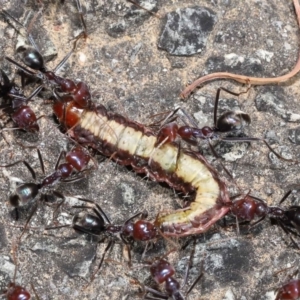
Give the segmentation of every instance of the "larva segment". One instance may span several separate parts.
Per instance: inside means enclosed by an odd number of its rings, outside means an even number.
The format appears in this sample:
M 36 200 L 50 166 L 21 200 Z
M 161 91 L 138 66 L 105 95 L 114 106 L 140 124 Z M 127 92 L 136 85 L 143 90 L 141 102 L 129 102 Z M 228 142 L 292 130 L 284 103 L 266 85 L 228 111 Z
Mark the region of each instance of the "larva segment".
M 227 213 L 231 204 L 225 184 L 220 180 L 217 173 L 200 154 L 180 149 L 176 143 L 167 143 L 157 147 L 157 138 L 154 133 L 141 124 L 126 119 L 120 115 L 107 112 L 104 106 L 100 105 L 96 107 L 78 112 L 77 124 L 68 130 L 71 137 L 80 143 L 91 147 L 112 158 L 121 165 L 131 166 L 136 172 L 146 174 L 152 179 L 161 182 L 165 182 L 175 189 L 187 193 L 195 192 L 195 200 L 187 208 L 158 216 L 155 223 L 165 235 L 179 237 L 204 232 Z M 68 128 L 68 116 L 70 106 L 73 122 L 74 116 L 74 107 L 67 103 L 64 125 Z M 62 116 L 58 115 L 59 120 L 63 120 Z

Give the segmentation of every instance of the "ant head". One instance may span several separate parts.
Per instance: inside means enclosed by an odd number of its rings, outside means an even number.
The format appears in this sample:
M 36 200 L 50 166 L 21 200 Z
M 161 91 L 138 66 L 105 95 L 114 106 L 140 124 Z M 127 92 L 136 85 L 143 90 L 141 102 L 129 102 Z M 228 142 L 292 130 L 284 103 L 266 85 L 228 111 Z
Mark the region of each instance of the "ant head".
M 16 123 L 18 127 L 25 130 L 29 132 L 35 133 L 39 131 L 39 126 L 37 123 L 37 119 L 35 114 L 29 106 L 23 105 L 25 106 L 22 106 L 18 109 L 12 114 L 12 120 Z
M 175 274 L 175 270 L 174 268 L 167 260 L 163 259 L 158 259 L 153 262 L 150 267 L 150 272 L 154 280 L 159 284 L 160 284 L 167 280 L 167 279 Z
M 94 215 L 84 212 L 80 212 L 73 217 L 73 222 L 72 220 L 73 227 L 77 232 L 90 234 L 93 235 L 99 235 L 104 232 L 106 228 L 105 226 L 105 222 L 101 215 Z
M 25 65 L 35 70 L 39 70 L 41 71 L 45 70 L 44 61 L 43 57 L 42 56 L 35 48 L 31 47 L 24 47 L 22 46 L 18 48 L 17 51 Z
M 245 123 L 248 124 L 251 122 L 250 116 L 247 114 L 241 111 L 228 111 L 221 115 L 217 121 L 216 127 L 218 132 L 228 132 L 241 129 L 244 125 Z
M 21 185 L 16 188 L 16 192 L 9 197 L 9 201 L 12 206 L 17 207 L 23 204 L 25 204 L 32 200 L 37 196 L 39 189 L 39 185 L 38 185 L 34 183 L 26 183 Z

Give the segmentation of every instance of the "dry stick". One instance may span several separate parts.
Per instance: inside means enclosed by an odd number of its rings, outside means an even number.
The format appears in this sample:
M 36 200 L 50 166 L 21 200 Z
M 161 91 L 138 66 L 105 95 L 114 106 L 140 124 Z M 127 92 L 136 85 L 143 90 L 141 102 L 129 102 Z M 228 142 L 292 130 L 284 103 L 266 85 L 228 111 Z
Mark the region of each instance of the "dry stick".
M 288 80 L 297 74 L 300 70 L 300 51 L 299 51 L 297 63 L 296 64 L 292 71 L 282 76 L 270 78 L 248 77 L 249 76 L 240 75 L 232 73 L 224 72 L 218 72 L 206 75 L 196 80 L 191 84 L 189 85 L 181 92 L 180 97 L 183 99 L 187 98 L 193 91 L 203 83 L 206 82 L 217 79 L 230 79 L 241 83 L 253 85 L 258 85 L 277 84 Z M 296 14 L 299 28 L 300 26 L 300 11 L 299 0 L 293 0 L 294 7 Z

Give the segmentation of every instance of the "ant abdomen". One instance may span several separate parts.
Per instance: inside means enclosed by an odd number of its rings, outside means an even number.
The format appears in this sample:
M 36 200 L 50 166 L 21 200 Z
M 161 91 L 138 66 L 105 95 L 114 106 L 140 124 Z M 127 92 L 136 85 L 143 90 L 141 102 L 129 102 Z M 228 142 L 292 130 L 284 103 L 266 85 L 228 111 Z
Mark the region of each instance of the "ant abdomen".
M 245 123 L 247 124 L 251 123 L 251 120 L 249 115 L 241 111 L 227 111 L 218 118 L 216 125 L 217 131 L 222 132 L 228 132 L 241 129 L 243 127 Z
M 21 206 L 25 204 L 34 199 L 37 195 L 39 191 L 39 187 L 37 184 L 33 183 L 26 183 L 17 187 L 15 193 L 10 196 L 9 199 L 10 204 L 15 207 Z
M 35 70 L 45 71 L 44 63 L 44 60 L 42 55 L 33 47 L 19 47 L 17 50 L 18 53 L 21 59 L 24 63 L 27 66 Z
M 73 228 L 78 232 L 86 233 L 94 235 L 99 235 L 105 231 L 105 223 L 103 219 L 104 218 L 99 218 L 99 216 L 97 216 L 83 212 L 80 212 L 73 217 Z

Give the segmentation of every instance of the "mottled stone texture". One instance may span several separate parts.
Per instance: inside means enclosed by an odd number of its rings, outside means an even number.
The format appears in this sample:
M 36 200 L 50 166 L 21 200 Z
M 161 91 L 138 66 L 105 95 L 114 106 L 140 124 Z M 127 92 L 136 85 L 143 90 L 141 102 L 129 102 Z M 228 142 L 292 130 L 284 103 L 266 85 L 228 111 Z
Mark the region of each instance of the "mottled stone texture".
M 196 7 L 189 7 L 177 10 L 166 14 L 164 22 L 165 22 L 159 39 L 158 46 L 173 55 L 192 55 L 201 52 L 205 46 L 208 36 L 212 30 L 217 20 L 215 12 L 208 8 L 194 6 Z

